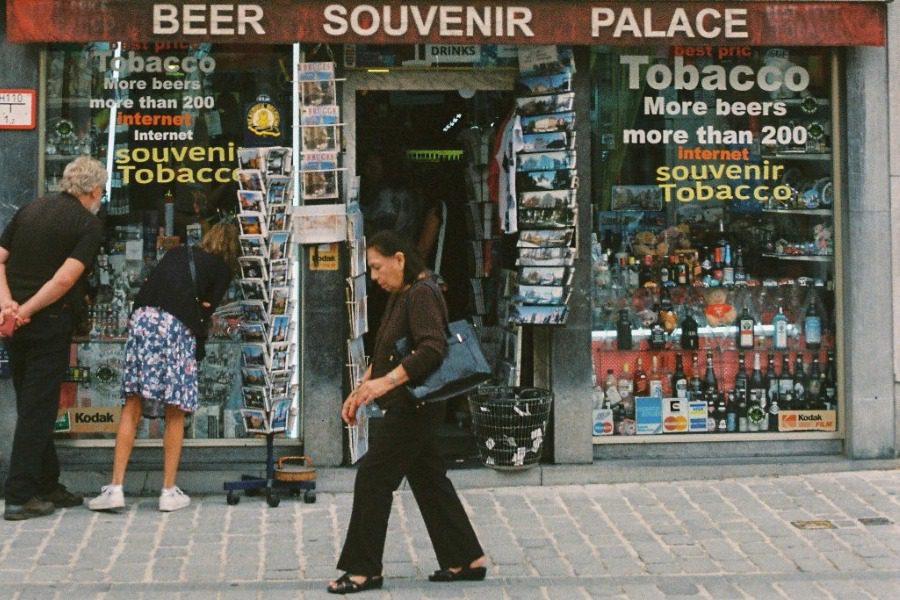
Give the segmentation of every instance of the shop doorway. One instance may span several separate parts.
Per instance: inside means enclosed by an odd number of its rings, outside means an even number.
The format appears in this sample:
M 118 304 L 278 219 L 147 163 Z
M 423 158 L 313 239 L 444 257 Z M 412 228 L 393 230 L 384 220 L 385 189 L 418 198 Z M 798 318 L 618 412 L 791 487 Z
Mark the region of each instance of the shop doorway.
M 348 165 L 360 179 L 360 200 L 370 233 L 393 224 L 418 245 L 428 265 L 437 271 L 445 284 L 445 293 L 450 319 L 473 318 L 495 325 L 496 315 L 485 315 L 483 296 L 476 301 L 473 279 L 479 278 L 474 263 L 473 244 L 483 244 L 473 227 L 470 204 L 474 198 L 472 174 L 483 172 L 494 132 L 513 105 L 513 74 L 483 75 L 433 73 L 365 74 L 348 77 L 345 112 L 352 120 L 348 125 Z M 467 400 L 461 398 L 448 402 L 439 440 L 448 464 L 466 465 L 477 459 L 477 449 L 470 431 Z M 386 298 L 379 289 L 369 289 L 369 338 L 374 339 Z M 405 201 L 392 203 L 413 205 L 399 220 L 383 210 L 384 189 L 399 190 Z M 482 289 L 479 293 L 491 295 L 489 290 Z M 483 287 L 494 285 L 485 279 Z M 371 435 L 378 435 L 376 424 Z

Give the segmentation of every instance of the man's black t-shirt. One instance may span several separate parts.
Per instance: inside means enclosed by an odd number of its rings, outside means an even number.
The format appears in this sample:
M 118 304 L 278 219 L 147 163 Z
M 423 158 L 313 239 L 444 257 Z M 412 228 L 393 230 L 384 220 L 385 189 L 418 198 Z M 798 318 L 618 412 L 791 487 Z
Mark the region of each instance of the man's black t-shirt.
M 73 258 L 85 264 L 85 273 L 91 268 L 102 240 L 102 225 L 99 219 L 84 207 L 76 197 L 66 193 L 62 193 L 37 199 L 19 209 L 0 236 L 0 245 L 10 252 L 6 265 L 7 280 L 13 299 L 20 304 L 28 300 L 52 277 L 68 258 Z M 56 305 L 68 304 L 75 310 L 81 305 L 84 290 L 83 277 Z

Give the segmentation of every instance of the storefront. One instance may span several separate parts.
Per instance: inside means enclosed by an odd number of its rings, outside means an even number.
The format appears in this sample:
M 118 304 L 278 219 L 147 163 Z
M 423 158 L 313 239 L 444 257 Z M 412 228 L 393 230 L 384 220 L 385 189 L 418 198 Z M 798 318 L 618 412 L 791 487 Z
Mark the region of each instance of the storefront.
M 504 383 L 549 387 L 555 394 L 549 460 L 576 464 L 602 458 L 834 455 L 884 457 L 896 454 L 892 311 L 887 141 L 885 58 L 887 8 L 883 2 L 652 2 L 401 3 L 267 2 L 224 4 L 7 0 L 5 54 L 19 58 L 24 48 L 38 76 L 4 81 L 3 87 L 35 91 L 35 128 L 15 132 L 21 153 L 38 164 L 32 193 L 53 191 L 61 169 L 74 155 L 91 154 L 107 162 L 112 174 L 106 204 L 107 241 L 98 263 L 90 325 L 73 349 L 73 373 L 63 398 L 86 419 L 116 406 L 117 368 L 129 295 L 172 235 L 186 239 L 197 226 L 227 217 L 241 223 L 246 257 L 202 372 L 204 412 L 193 417 L 188 446 L 255 450 L 262 443 L 247 411 L 281 402 L 287 417 L 278 444 L 301 447 L 323 465 L 341 464 L 346 446 L 337 409 L 358 365 L 365 309 L 353 233 L 337 243 L 313 244 L 304 220 L 360 198 L 366 212 L 369 157 L 401 157 L 418 195 L 446 211 L 442 263 L 452 314 L 476 320 Z M 110 445 L 109 429 L 94 424 L 62 434 L 73 449 Z M 448 409 L 448 424 L 467 426 L 464 401 Z M 247 303 L 259 301 L 264 311 L 258 327 L 248 326 Z M 261 196 L 245 178 L 255 171 L 261 179 Z M 143 435 L 151 447 L 160 434 L 150 425 Z M 261 364 L 248 346 L 261 345 Z

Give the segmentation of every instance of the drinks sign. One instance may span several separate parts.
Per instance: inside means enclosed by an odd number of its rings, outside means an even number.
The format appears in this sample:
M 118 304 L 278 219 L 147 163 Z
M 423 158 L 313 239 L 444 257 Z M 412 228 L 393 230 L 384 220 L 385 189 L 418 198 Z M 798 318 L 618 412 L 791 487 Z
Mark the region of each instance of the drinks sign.
M 87 42 L 106 39 L 133 42 L 163 39 L 196 42 L 290 43 L 295 41 L 332 43 L 535 44 L 614 45 L 731 44 L 809 46 L 885 45 L 885 4 L 832 1 L 808 2 L 630 2 L 565 3 L 537 0 L 513 3 L 466 0 L 451 4 L 397 0 L 363 4 L 315 0 L 298 3 L 288 0 L 208 3 L 131 0 L 7 0 L 7 36 L 11 42 Z

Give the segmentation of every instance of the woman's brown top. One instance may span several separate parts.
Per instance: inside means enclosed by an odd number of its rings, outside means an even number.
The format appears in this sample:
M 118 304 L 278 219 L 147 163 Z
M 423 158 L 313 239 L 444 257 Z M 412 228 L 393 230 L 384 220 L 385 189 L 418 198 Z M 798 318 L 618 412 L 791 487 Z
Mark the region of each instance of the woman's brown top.
M 420 279 L 405 291 L 392 293 L 388 300 L 380 326 L 376 336 L 372 359 L 372 378 L 384 376 L 398 365 L 393 358 L 395 341 L 405 337 L 410 340 L 413 351 L 400 361 L 413 383 L 420 382 L 439 366 L 446 348 L 447 311 L 441 291 L 431 279 Z M 405 386 L 399 386 L 376 400 L 382 409 L 414 409 L 413 401 Z

